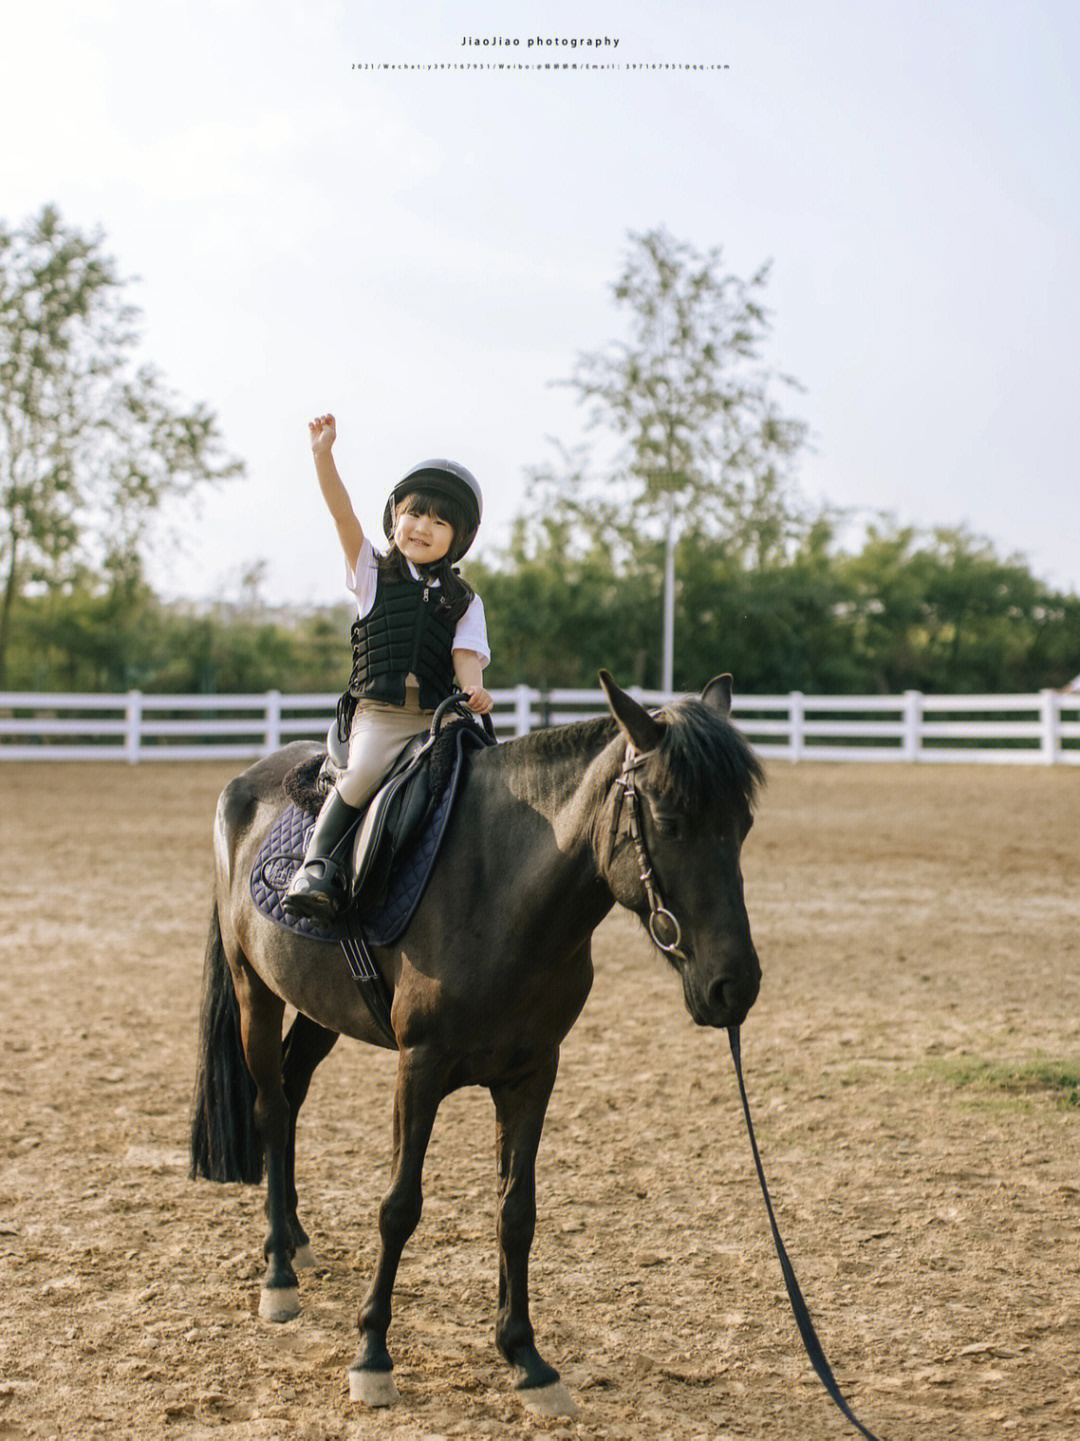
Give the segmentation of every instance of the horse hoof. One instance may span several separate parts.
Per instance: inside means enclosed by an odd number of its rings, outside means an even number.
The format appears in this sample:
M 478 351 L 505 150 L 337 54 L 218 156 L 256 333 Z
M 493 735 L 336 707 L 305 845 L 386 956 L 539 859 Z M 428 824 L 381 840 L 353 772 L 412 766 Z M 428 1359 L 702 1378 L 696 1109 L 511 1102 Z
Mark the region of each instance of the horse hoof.
M 549 1416 L 573 1416 L 579 1413 L 579 1408 L 560 1380 L 548 1385 L 520 1390 L 518 1394 L 527 1408 L 538 1415 Z
M 288 1287 L 265 1288 L 261 1290 L 258 1312 L 261 1319 L 274 1322 L 287 1322 L 300 1313 L 299 1290 L 297 1286 Z
M 400 1398 L 390 1371 L 349 1370 L 349 1395 L 351 1401 L 358 1401 L 370 1407 L 386 1407 L 394 1405 Z
M 303 1243 L 296 1251 L 292 1259 L 293 1269 L 314 1269 L 318 1264 L 314 1251 L 309 1243 Z

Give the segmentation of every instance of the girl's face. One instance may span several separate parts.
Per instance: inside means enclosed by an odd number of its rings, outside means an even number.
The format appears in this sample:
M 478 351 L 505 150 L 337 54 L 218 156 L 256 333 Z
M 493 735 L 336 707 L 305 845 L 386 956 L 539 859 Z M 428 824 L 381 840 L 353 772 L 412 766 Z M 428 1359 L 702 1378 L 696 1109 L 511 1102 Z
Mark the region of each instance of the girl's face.
M 453 543 L 454 531 L 450 523 L 432 514 L 420 515 L 403 508 L 398 511 L 395 521 L 393 537 L 397 549 L 415 564 L 432 563 L 442 559 L 448 554 Z

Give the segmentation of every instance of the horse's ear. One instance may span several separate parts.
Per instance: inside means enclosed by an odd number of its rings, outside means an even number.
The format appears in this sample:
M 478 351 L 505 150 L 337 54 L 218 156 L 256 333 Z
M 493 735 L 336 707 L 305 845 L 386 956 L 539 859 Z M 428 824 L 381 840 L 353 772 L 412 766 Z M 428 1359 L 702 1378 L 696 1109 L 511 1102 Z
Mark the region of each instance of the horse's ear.
M 730 716 L 732 705 L 732 674 L 725 673 L 712 679 L 706 686 L 702 693 L 702 700 L 706 705 L 720 713 L 725 719 Z
M 607 697 L 609 706 L 621 729 L 639 753 L 650 751 L 657 746 L 665 728 L 631 697 L 619 688 L 606 670 L 600 669 L 599 679 Z

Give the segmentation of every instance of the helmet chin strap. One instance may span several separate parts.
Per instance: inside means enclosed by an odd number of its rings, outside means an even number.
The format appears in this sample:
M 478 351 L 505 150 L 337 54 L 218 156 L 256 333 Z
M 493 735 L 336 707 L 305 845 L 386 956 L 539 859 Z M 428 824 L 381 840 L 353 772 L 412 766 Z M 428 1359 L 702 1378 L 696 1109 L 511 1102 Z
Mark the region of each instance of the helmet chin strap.
M 413 562 L 418 573 L 427 580 L 439 579 L 443 566 L 449 564 L 447 556 L 435 561 Z

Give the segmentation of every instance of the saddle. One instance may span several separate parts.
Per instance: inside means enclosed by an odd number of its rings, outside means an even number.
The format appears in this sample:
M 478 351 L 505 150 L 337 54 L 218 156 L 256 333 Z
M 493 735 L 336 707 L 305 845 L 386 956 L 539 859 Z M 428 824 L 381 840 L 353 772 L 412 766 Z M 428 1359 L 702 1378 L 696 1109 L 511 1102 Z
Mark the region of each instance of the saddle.
M 355 826 L 351 844 L 352 876 L 350 908 L 369 915 L 379 910 L 386 900 L 387 884 L 397 862 L 419 841 L 455 776 L 465 750 L 494 743 L 494 736 L 459 717 L 444 723 L 440 708 L 429 732 L 407 742 Z M 336 739 L 335 727 L 331 727 L 326 753 L 302 762 L 284 777 L 284 790 L 295 806 L 308 817 L 315 817 L 348 759 Z

